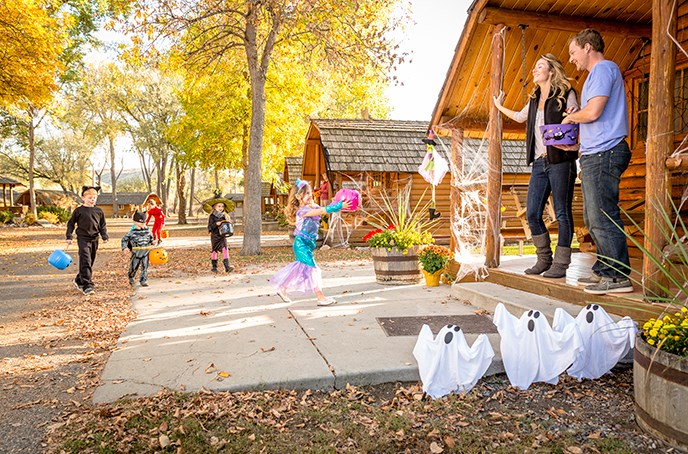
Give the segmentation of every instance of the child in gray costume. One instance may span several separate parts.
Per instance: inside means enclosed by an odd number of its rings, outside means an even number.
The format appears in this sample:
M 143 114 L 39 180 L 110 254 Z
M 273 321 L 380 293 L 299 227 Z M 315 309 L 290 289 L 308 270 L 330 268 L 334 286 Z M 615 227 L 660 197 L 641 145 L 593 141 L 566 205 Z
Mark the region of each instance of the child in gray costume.
M 121 246 L 123 251 L 128 249 L 131 254 L 128 274 L 129 284 L 134 286 L 136 271 L 141 268 L 140 279 L 141 286 L 148 286 L 149 249 L 133 249 L 151 246 L 153 243 L 153 235 L 145 224 L 145 214 L 141 212 L 137 211 L 133 214 L 134 227 L 125 234 L 121 241 Z

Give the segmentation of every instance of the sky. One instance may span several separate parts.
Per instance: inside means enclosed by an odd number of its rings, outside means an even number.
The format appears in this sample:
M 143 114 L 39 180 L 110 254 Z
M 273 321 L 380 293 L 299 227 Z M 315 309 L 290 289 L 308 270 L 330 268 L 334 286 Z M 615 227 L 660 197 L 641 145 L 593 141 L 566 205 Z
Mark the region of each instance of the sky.
M 411 0 L 413 17 L 416 23 L 408 28 L 405 42 L 402 43 L 402 49 L 407 52 L 412 52 L 410 59 L 401 66 L 395 75 L 404 85 L 390 86 L 386 93 L 393 109 L 391 115 L 391 119 L 429 121 L 443 84 L 457 44 L 462 32 L 472 0 Z

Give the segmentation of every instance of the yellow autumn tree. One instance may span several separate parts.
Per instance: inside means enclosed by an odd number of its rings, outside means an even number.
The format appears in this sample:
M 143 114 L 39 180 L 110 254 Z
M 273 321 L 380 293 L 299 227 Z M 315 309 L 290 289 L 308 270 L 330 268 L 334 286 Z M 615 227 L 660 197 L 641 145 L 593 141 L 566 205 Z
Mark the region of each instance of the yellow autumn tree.
M 0 49 L 4 49 L 0 54 L 0 108 L 30 103 L 40 105 L 49 100 L 56 89 L 56 76 L 62 68 L 59 58 L 67 44 L 66 24 L 71 20 L 67 16 L 51 17 L 43 4 L 35 0 L 0 0 Z

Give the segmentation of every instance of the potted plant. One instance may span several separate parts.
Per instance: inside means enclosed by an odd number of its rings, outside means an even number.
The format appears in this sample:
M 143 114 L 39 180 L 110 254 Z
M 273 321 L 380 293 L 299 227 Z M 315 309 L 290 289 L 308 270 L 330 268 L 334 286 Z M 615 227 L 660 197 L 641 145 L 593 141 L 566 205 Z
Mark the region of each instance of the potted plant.
M 363 238 L 371 248 L 376 276 L 376 282 L 384 284 L 414 284 L 420 282 L 421 276 L 417 254 L 419 246 L 434 243 L 430 230 L 436 225 L 437 221 L 426 218 L 428 204 L 423 204 L 423 197 L 412 207 L 410 202 L 411 196 L 411 189 L 409 184 L 398 191 L 395 197 L 391 197 L 388 193 L 383 193 L 372 210 L 364 210 L 367 216 L 366 221 L 375 228 Z
M 424 247 L 418 252 L 418 257 L 425 279 L 427 286 L 439 286 L 440 278 L 448 262 L 452 257 L 450 250 L 442 246 L 434 245 L 429 245 Z
M 643 238 L 638 240 L 629 234 L 627 236 L 659 270 L 658 276 L 650 277 L 644 275 L 642 282 L 634 281 L 645 289 L 645 299 L 665 309 L 660 315 L 641 322 L 642 329 L 636 339 L 634 355 L 634 390 L 636 419 L 640 427 L 652 434 L 684 450 L 688 449 L 688 420 L 684 413 L 688 405 L 688 290 L 686 273 L 688 269 L 688 246 L 682 233 L 687 231 L 679 209 L 673 206 L 673 220 L 669 213 L 660 210 L 661 215 L 657 222 L 663 233 L 666 245 L 661 254 L 654 254 L 644 247 L 644 242 L 649 239 L 646 232 L 633 222 Z M 648 295 L 648 280 L 659 288 L 659 294 Z

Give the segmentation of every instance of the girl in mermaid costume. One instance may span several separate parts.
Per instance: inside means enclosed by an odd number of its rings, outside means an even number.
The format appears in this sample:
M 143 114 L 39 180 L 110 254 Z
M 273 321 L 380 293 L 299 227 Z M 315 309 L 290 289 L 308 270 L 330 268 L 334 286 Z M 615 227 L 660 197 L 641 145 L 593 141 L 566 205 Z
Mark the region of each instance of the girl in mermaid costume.
M 285 212 L 290 223 L 295 223 L 293 248 L 296 260 L 280 270 L 269 280 L 276 287 L 278 296 L 285 302 L 291 302 L 287 295 L 287 291 L 293 291 L 305 293 L 315 293 L 319 306 L 326 306 L 336 304 L 336 300 L 323 294 L 322 289 L 322 275 L 321 270 L 314 261 L 313 252 L 316 247 L 316 242 L 320 219 L 322 215 L 340 211 L 350 207 L 350 201 L 341 201 L 322 208 L 314 202 L 312 190 L 308 182 L 298 179 L 290 191 Z

